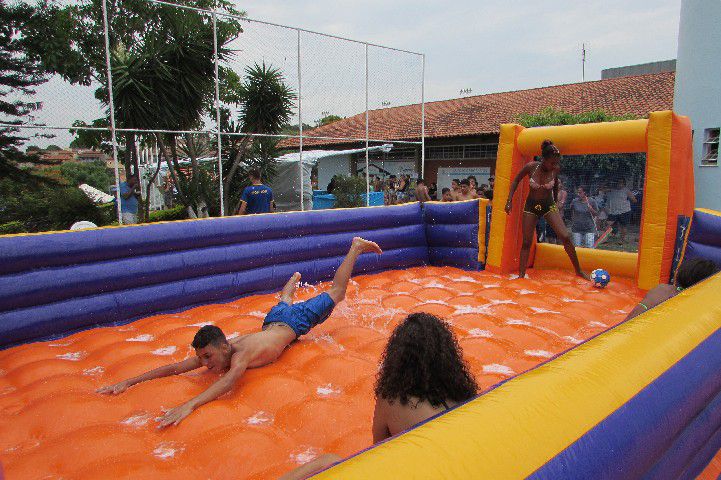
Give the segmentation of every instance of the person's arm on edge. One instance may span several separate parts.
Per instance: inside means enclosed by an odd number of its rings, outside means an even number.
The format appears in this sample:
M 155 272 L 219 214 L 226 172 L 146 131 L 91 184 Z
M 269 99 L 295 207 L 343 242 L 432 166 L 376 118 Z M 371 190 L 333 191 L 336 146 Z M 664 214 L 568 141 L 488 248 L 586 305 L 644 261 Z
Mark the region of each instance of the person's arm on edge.
M 343 458 L 335 454 L 324 454 L 311 461 L 281 476 L 278 480 L 303 480 L 341 461 Z
M 629 320 L 657 306 L 672 297 L 677 292 L 673 286 L 666 284 L 661 284 L 649 290 L 643 300 L 634 307 L 624 320 L 625 321 Z
M 249 361 L 248 356 L 241 353 L 237 353 L 232 356 L 230 369 L 208 388 L 203 392 L 181 405 L 170 410 L 158 419 L 158 428 L 163 428 L 171 425 L 177 425 L 192 412 L 199 407 L 213 400 L 230 391 L 246 370 Z
M 627 191 L 627 196 L 631 203 L 637 203 L 637 199 L 633 193 L 629 188 Z
M 523 178 L 527 175 L 530 170 L 531 162 L 524 166 L 514 179 L 511 184 L 508 199 L 506 203 L 505 211 L 509 215 L 512 208 L 512 200 L 516 190 L 519 184 Z
M 132 378 L 120 382 L 113 385 L 106 386 L 96 390 L 96 393 L 117 395 L 123 392 L 128 388 L 136 384 L 149 380 L 176 375 L 200 368 L 201 364 L 200 360 L 194 356 L 183 361 L 159 367 Z

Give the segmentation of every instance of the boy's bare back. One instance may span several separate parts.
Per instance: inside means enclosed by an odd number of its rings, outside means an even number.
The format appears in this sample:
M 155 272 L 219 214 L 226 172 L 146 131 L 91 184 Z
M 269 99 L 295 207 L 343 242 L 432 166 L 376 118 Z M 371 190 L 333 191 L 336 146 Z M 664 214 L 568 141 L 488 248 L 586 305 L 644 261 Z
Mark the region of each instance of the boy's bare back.
M 275 324 L 259 332 L 246 335 L 233 339 L 229 342 L 233 351 L 232 356 L 240 355 L 244 356 L 247 362 L 248 368 L 255 368 L 267 365 L 275 361 L 283 352 L 287 345 L 296 339 L 295 334 L 292 329 L 279 324 Z

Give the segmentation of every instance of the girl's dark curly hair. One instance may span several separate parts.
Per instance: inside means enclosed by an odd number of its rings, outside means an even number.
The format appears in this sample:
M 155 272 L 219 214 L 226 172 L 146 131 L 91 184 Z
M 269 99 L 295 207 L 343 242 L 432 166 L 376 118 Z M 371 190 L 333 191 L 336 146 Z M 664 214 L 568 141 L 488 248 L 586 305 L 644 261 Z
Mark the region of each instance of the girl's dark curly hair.
M 428 403 L 433 407 L 446 406 L 446 401 L 460 402 L 468 400 L 477 394 L 478 386 L 462 356 L 462 351 L 448 324 L 436 316 L 425 313 L 413 313 L 397 326 L 391 335 L 381 359 L 381 366 L 376 380 L 375 391 L 376 397 L 391 401 L 399 400 L 402 405 L 406 405 L 412 396 Z

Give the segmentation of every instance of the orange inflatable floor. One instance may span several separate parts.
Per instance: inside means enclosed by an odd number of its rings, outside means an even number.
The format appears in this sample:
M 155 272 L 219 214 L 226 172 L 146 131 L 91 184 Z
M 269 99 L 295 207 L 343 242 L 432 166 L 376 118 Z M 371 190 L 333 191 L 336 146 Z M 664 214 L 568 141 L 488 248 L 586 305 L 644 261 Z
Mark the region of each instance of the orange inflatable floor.
M 697 478 L 699 480 L 716 480 L 721 478 L 721 451 L 719 451 L 703 471 Z
M 24 345 L 0 352 L 0 457 L 8 479 L 88 479 L 111 478 L 155 479 L 202 478 L 271 479 L 325 451 L 347 456 L 371 444 L 372 393 L 377 364 L 391 329 L 409 312 L 424 311 L 442 316 L 452 323 L 469 364 L 483 389 L 532 367 L 621 321 L 642 294 L 628 280 L 615 280 L 603 291 L 562 271 L 530 271 L 530 279 L 522 280 L 481 272 L 468 272 L 448 267 L 422 267 L 354 277 L 346 301 L 337 306 L 331 318 L 289 347 L 275 364 L 247 372 L 233 392 L 197 410 L 178 426 L 158 431 L 154 420 L 160 413 L 196 395 L 218 377 L 203 371 L 138 384 L 116 397 L 94 394 L 96 388 L 194 354 L 189 344 L 199 326 L 210 322 L 220 326 L 229 337 L 258 331 L 265 314 L 277 301 L 275 294 L 251 296 L 226 304 L 203 306 L 178 313 L 149 317 L 124 326 L 93 329 L 54 341 Z M 300 288 L 298 298 L 306 299 L 322 290 L 323 285 Z

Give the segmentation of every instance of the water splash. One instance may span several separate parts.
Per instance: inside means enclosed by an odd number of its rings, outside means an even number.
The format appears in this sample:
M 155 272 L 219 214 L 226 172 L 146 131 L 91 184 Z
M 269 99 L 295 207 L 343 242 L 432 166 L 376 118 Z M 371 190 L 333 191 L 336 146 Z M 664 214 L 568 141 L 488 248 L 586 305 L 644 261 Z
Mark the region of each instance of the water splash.
M 459 305 L 455 307 L 455 311 L 452 315 L 471 314 L 488 314 L 490 310 L 489 308 L 491 305 L 489 304 L 480 306 L 464 305 Z
M 475 328 L 468 330 L 469 336 L 479 338 L 489 338 L 493 337 L 493 333 L 487 330 L 476 328 Z
M 534 325 L 530 322 L 524 320 L 516 319 L 508 319 L 505 323 L 505 324 L 510 325 L 519 325 L 528 326 L 532 326 Z
M 58 355 L 56 355 L 56 358 L 63 360 L 74 361 L 79 361 L 81 360 L 88 355 L 88 353 L 84 351 L 79 351 L 77 352 L 69 352 L 64 354 Z
M 446 301 L 440 300 L 427 300 L 423 303 L 428 304 L 437 304 L 442 305 L 449 306 L 449 305 Z
M 583 303 L 583 301 L 578 299 L 570 298 L 563 298 L 562 301 L 566 303 Z
M 522 289 L 518 291 L 519 295 L 523 295 L 536 294 L 537 292 L 530 290 Z
M 563 338 L 575 344 L 579 344 L 583 342 L 583 340 L 572 336 L 564 336 Z
M 266 313 L 259 311 L 252 311 L 247 313 L 248 317 L 249 316 L 260 318 L 265 318 L 266 314 Z
M 491 374 L 499 374 L 511 376 L 516 373 L 509 367 L 504 365 L 496 364 L 489 364 L 483 366 L 483 372 Z
M 271 424 L 274 420 L 273 416 L 263 411 L 258 411 L 252 416 L 246 419 L 246 423 L 250 425 L 258 425 Z
M 239 332 L 232 332 L 232 333 L 226 336 L 226 340 L 231 340 L 236 338 L 240 336 Z
M 17 388 L 13 386 L 8 386 L 0 390 L 0 396 L 4 396 L 14 392 L 18 389 Z
M 484 283 L 483 288 L 498 288 L 502 286 L 499 284 L 485 284 Z
M 313 447 L 309 447 L 305 449 L 305 450 L 290 454 L 289 456 L 290 460 L 297 464 L 304 464 L 309 462 L 313 460 L 319 456 L 320 452 L 319 450 Z
M 125 419 L 120 421 L 121 424 L 135 428 L 139 428 L 144 426 L 152 419 L 152 415 L 146 412 L 142 411 L 132 415 Z
M 544 314 L 548 313 L 553 314 L 561 314 L 561 312 L 551 310 L 543 308 L 535 307 L 529 307 L 534 313 L 539 314 Z
M 174 458 L 178 454 L 182 453 L 185 449 L 184 445 L 180 443 L 176 442 L 168 441 L 170 442 L 162 442 L 156 446 L 152 453 L 154 457 L 164 460 L 168 460 Z
M 214 325 L 214 322 L 210 321 L 202 321 L 204 322 L 199 322 L 194 324 L 190 324 L 186 326 L 192 327 L 196 327 L 200 328 L 209 325 Z
M 70 345 L 75 342 L 74 341 L 69 339 L 64 340 L 66 341 L 51 343 L 47 345 L 50 347 L 65 347 Z
M 316 390 L 317 395 L 322 396 L 332 396 L 339 395 L 342 390 L 334 388 L 332 384 L 329 383 L 322 386 L 317 387 Z
M 141 334 L 139 335 L 131 338 L 127 338 L 126 341 L 129 342 L 149 342 L 155 339 L 155 337 L 151 334 Z
M 96 367 L 85 369 L 83 370 L 82 374 L 86 376 L 95 376 L 103 374 L 105 370 L 103 366 L 96 366 Z
M 602 322 L 597 321 L 593 321 L 589 323 L 589 326 L 594 326 L 604 328 L 608 328 L 608 325 Z
M 538 349 L 540 350 L 525 350 L 524 353 L 525 354 L 532 357 L 545 358 L 551 358 L 553 355 L 553 353 L 543 350 Z
M 172 355 L 177 351 L 177 347 L 175 346 L 165 346 L 167 347 L 162 347 L 152 351 L 151 353 L 154 355 L 161 356 L 168 356 Z

